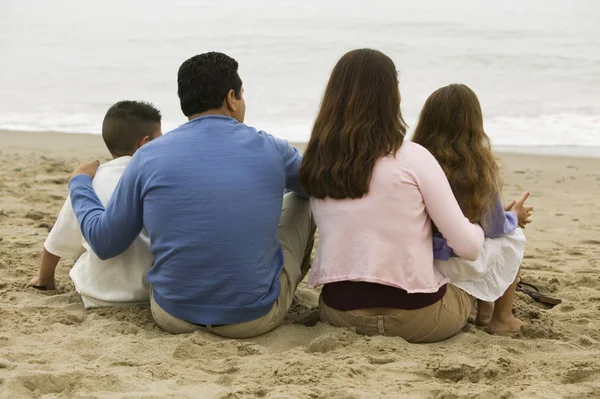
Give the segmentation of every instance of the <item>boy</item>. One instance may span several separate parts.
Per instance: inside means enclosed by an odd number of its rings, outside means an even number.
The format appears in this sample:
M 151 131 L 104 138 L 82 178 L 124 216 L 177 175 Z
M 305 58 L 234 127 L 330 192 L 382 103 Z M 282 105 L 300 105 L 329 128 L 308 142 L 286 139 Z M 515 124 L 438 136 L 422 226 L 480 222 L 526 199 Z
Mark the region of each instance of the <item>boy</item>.
M 72 209 L 70 197 L 68 197 L 44 245 L 41 260 L 41 266 L 37 276 L 30 281 L 27 286 L 43 290 L 52 290 L 56 289 L 55 276 L 55 269 L 61 257 L 72 257 L 80 253 L 82 245 L 86 251 L 79 258 L 69 273 L 77 290 L 81 295 L 85 308 L 105 306 L 149 306 L 149 287 L 145 278 L 146 273 L 153 263 L 153 257 L 150 251 L 150 240 L 144 229 L 128 249 L 121 255 L 104 261 L 97 257 L 82 236 L 79 223 Z M 113 158 L 110 162 L 100 166 L 92 184 L 101 202 L 106 206 L 126 166 L 135 152 L 143 145 L 161 135 L 161 113 L 149 103 L 133 101 L 122 101 L 113 105 L 106 113 L 102 127 L 102 135 L 105 143 Z

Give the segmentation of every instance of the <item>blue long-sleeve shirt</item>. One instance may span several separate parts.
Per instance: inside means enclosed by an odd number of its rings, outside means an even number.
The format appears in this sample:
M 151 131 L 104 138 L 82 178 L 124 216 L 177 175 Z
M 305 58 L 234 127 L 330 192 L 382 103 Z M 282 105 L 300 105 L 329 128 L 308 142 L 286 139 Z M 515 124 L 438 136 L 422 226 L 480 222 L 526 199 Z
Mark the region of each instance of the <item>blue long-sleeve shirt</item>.
M 486 237 L 493 238 L 499 237 L 513 232 L 518 227 L 518 220 L 515 212 L 509 211 L 505 211 L 499 196 L 492 208 L 482 219 L 480 223 Z M 456 256 L 451 247 L 449 247 L 446 240 L 440 233 L 433 236 L 433 243 L 434 259 L 443 260 L 447 260 L 452 257 Z
M 92 188 L 88 175 L 76 175 L 69 183 L 72 205 L 85 238 L 97 255 L 104 259 L 116 256 L 126 250 L 144 227 L 149 234 L 155 262 L 147 275 L 156 302 L 171 315 L 196 324 L 230 324 L 252 320 L 267 314 L 278 296 L 280 288 L 278 278 L 283 266 L 283 256 L 277 232 L 282 206 L 282 196 L 285 189 L 303 194 L 297 177 L 302 155 L 287 142 L 242 124 L 229 117 L 212 115 L 195 119 L 142 147 L 131 160 L 105 210 Z

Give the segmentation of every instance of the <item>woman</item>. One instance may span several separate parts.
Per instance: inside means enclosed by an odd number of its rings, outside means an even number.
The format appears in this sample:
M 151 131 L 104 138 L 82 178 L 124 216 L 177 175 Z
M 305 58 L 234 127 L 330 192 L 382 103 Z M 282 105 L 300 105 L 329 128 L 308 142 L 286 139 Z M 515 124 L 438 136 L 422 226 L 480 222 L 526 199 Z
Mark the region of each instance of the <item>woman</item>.
M 400 111 L 400 96 L 395 65 L 389 57 L 376 50 L 362 49 L 348 52 L 339 61 L 331 74 L 303 161 L 300 171 L 301 184 L 310 197 L 315 220 L 320 232 L 320 243 L 309 280 L 310 287 L 324 285 L 319 304 L 322 319 L 335 326 L 356 328 L 358 334 L 399 336 L 410 342 L 436 342 L 453 336 L 465 325 L 473 305 L 473 297 L 454 286 L 433 267 L 432 220 L 447 240 L 448 244 L 460 258 L 474 260 L 478 258 L 484 239 L 482 228 L 466 219 L 453 195 L 443 171 L 433 156 L 420 145 L 404 141 L 406 126 Z

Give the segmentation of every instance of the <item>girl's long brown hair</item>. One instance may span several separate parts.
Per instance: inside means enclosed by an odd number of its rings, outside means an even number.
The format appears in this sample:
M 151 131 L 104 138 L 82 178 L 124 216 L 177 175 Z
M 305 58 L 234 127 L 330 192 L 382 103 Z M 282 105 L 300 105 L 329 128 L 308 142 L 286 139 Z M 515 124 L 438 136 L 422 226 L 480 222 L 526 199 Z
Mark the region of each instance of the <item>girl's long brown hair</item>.
M 317 198 L 349 199 L 360 198 L 368 193 L 371 177 L 376 161 L 386 155 L 395 154 L 402 144 L 406 131 L 406 126 L 400 111 L 400 96 L 398 85 L 397 71 L 392 60 L 381 52 L 370 49 L 360 49 L 348 52 L 339 60 L 333 70 L 325 91 L 300 170 L 300 182 L 308 195 Z
M 483 118 L 480 103 L 475 93 L 464 84 L 451 84 L 436 91 L 428 98 L 420 114 L 419 120 L 412 140 L 430 151 L 442 167 L 449 181 L 455 196 L 465 215 L 471 222 L 479 222 L 483 216 L 492 206 L 500 191 L 499 168 L 491 149 L 491 143 L 483 127 Z

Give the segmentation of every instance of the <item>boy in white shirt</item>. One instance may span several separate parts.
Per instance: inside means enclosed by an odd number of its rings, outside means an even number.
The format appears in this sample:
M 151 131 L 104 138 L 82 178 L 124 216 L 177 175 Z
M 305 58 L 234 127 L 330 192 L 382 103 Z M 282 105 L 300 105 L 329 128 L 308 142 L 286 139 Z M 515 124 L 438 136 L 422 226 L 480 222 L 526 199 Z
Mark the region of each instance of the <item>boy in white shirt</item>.
M 85 308 L 105 306 L 149 306 L 149 288 L 145 276 L 154 259 L 150 251 L 150 241 L 145 229 L 124 253 L 114 258 L 103 261 L 96 256 L 83 238 L 78 221 L 71 206 L 70 198 L 68 197 L 44 245 L 41 260 L 41 266 L 37 276 L 30 281 L 27 286 L 43 290 L 56 290 L 55 269 L 61 257 L 75 257 L 85 249 L 69 273 L 77 290 L 81 295 Z M 103 205 L 107 204 L 132 155 L 143 145 L 161 135 L 161 113 L 149 103 L 133 101 L 122 101 L 113 105 L 106 113 L 102 127 L 102 135 L 105 143 L 114 159 L 99 167 L 92 184 L 94 189 Z

